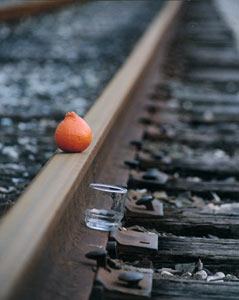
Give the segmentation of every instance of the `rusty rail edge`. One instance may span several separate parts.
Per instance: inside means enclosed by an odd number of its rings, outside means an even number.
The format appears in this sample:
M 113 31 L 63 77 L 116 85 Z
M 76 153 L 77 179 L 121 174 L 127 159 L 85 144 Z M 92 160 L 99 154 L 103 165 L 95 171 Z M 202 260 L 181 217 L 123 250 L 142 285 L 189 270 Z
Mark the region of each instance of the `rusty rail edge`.
M 21 1 L 19 0 L 15 2 L 0 5 L 0 21 L 12 21 L 21 18 L 45 12 L 46 11 L 55 9 L 68 4 L 76 3 L 76 0 L 23 0 Z
M 18 200 L 16 204 L 2 220 L 0 224 L 0 299 L 8 299 L 15 287 L 19 282 L 23 273 L 28 269 L 33 259 L 37 254 L 45 236 L 57 221 L 62 216 L 69 201 L 76 188 L 83 180 L 86 173 L 90 171 L 95 172 L 91 168 L 94 158 L 96 157 L 121 111 L 127 104 L 132 93 L 147 67 L 154 57 L 166 31 L 176 16 L 182 4 L 182 0 L 176 1 L 166 1 L 159 14 L 152 23 L 146 32 L 136 45 L 133 51 L 118 72 L 105 89 L 94 105 L 86 115 L 86 119 L 92 128 L 94 133 L 94 137 L 93 142 L 86 152 L 79 154 L 56 153 L 39 173 L 30 185 Z

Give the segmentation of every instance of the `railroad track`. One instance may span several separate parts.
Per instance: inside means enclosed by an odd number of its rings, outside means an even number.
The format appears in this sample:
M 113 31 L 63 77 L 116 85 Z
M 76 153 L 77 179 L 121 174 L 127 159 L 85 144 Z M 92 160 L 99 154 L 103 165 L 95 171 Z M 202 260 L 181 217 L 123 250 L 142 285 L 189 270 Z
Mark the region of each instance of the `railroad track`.
M 233 35 L 211 1 L 194 2 L 168 1 L 123 66 L 110 83 L 86 117 L 94 132 L 94 140 L 89 150 L 82 154 L 66 154 L 58 153 L 52 158 L 2 221 L 0 229 L 0 298 L 35 299 L 148 299 L 238 299 L 239 289 L 239 257 L 238 250 L 239 206 L 237 201 L 239 192 L 238 171 L 238 143 L 237 139 L 238 123 L 237 119 L 239 78 L 237 72 L 238 57 Z M 97 205 L 101 199 L 95 199 L 88 187 L 92 180 L 128 186 L 129 191 L 122 228 L 111 234 L 90 230 L 84 226 L 84 211 L 91 205 Z M 132 284 L 123 284 L 118 278 L 119 274 L 127 270 L 135 271 L 136 280 Z M 97 265 L 89 257 L 97 261 Z
M 75 0 L 36 0 L 38 1 L 30 0 L 16 0 L 4 1 L 0 4 L 0 20 L 3 21 L 11 21 L 16 20 L 20 18 L 26 17 L 34 15 L 61 7 L 61 6 L 69 4 L 76 2 Z
M 33 17 L 25 18 L 13 23 L 9 22 L 0 23 L 0 62 L 1 68 L 0 74 L 2 87 L 0 91 L 0 141 L 1 154 L 0 161 L 0 215 L 6 213 L 8 209 L 12 207 L 19 196 L 41 168 L 57 149 L 52 137 L 57 123 L 63 118 L 66 111 L 74 110 L 80 115 L 84 115 L 100 92 L 116 71 L 130 52 L 133 46 L 144 30 L 160 8 L 162 1 L 114 2 L 88 2 L 83 5 L 79 1 L 73 5 L 69 5 L 59 10 Z M 114 15 L 120 11 L 124 14 L 123 18 L 115 20 Z M 89 24 L 88 20 L 90 15 L 94 15 L 94 19 Z M 117 39 L 111 40 L 112 36 L 121 36 Z M 77 40 L 75 36 L 81 37 Z M 51 26 L 51 31 L 47 30 Z M 29 110 L 24 109 L 29 106 Z M 67 27 L 70 31 L 66 32 Z M 34 101 L 34 105 L 30 104 Z

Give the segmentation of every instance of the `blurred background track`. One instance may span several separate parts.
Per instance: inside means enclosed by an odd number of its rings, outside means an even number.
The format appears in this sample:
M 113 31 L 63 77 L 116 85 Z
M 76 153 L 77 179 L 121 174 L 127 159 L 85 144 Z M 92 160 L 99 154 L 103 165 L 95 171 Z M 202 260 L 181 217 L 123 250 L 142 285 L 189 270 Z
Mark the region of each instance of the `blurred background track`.
M 6 1 L 8 0 L 4 0 L 0 2 L 0 20 L 2 21 L 6 21 L 15 20 L 19 18 L 26 17 L 30 15 L 38 14 L 49 10 L 52 10 L 61 6 L 70 4 L 77 1 L 71 0 L 14 0 Z M 80 0 L 81 3 L 85 0 Z
M 65 112 L 73 110 L 83 116 L 93 103 L 103 88 L 126 58 L 145 29 L 154 16 L 160 9 L 162 1 L 90 1 L 83 4 L 77 0 L 74 4 L 66 6 L 62 9 L 32 17 L 25 18 L 13 23 L 4 22 L 0 23 L 0 149 L 0 213 L 6 211 L 14 202 L 41 167 L 54 152 L 56 148 L 53 137 L 56 125 L 64 116 Z M 40 3 L 37 1 L 27 1 L 27 3 Z

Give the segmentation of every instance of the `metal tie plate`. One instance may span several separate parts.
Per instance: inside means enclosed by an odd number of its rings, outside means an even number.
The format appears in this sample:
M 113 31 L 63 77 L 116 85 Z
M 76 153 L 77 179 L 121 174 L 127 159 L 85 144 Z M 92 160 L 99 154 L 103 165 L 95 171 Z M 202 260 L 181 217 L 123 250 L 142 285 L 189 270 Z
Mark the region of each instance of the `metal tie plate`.
M 129 295 L 133 295 L 137 299 L 151 298 L 152 287 L 153 275 L 153 269 L 135 268 L 135 272 L 143 274 L 143 278 L 138 284 L 138 286 L 134 287 L 129 286 L 123 282 L 120 281 L 119 278 L 120 273 L 127 270 L 120 270 L 99 268 L 96 278 L 96 283 L 102 285 L 107 292 L 114 293 L 114 297 L 117 298 L 116 293 Z M 133 267 L 130 267 L 130 271 L 134 271 Z M 120 294 L 118 299 L 122 299 L 121 298 Z
M 122 228 L 112 232 L 110 237 L 117 241 L 120 245 L 148 249 L 154 250 L 158 251 L 158 235 L 154 233 L 150 232 L 139 232 L 132 230 L 128 230 L 124 228 Z

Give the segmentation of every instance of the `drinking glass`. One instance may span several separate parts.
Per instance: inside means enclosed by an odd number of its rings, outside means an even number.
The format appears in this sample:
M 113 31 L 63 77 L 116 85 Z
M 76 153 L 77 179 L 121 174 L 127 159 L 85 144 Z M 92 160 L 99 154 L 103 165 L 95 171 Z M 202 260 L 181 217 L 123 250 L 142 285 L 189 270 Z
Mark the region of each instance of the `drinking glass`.
M 124 209 L 127 190 L 126 188 L 119 187 L 117 186 L 98 183 L 91 183 L 89 188 L 93 189 L 94 195 L 99 201 L 97 201 L 99 207 L 90 208 L 86 210 L 85 215 L 85 222 L 88 228 L 95 229 L 105 231 L 112 231 L 117 228 L 121 225 L 121 221 L 124 215 Z M 110 209 L 106 209 L 102 208 L 104 206 L 110 207 Z

